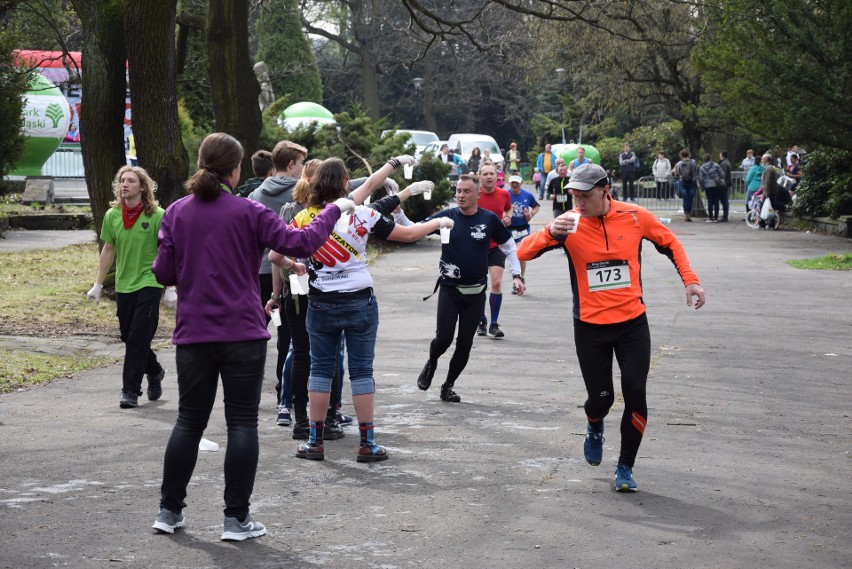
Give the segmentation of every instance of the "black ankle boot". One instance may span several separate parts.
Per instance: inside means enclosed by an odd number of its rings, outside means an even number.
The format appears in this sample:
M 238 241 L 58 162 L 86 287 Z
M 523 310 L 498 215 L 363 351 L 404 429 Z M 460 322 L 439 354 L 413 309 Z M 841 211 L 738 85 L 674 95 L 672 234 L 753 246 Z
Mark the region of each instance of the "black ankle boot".
M 307 413 L 306 403 L 302 403 L 294 402 L 294 425 L 292 438 L 298 440 L 307 440 L 309 436 L 309 421 Z
M 440 399 L 446 402 L 450 402 L 457 403 L 462 401 L 460 397 L 453 389 L 453 384 L 444 383 L 441 388 Z

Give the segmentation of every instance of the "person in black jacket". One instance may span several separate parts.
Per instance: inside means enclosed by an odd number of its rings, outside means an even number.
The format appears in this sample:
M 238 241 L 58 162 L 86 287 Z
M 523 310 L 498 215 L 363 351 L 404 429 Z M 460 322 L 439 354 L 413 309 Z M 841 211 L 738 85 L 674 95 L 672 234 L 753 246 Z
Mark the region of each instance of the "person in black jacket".
M 631 151 L 630 144 L 625 143 L 623 147 L 623 151 L 619 156 L 620 173 L 622 184 L 623 200 L 628 201 L 637 202 L 634 184 L 635 176 L 635 172 L 636 154 Z
M 732 172 L 731 165 L 728 159 L 728 152 L 724 150 L 720 152 L 720 160 L 719 165 L 724 175 L 723 179 L 724 187 L 720 188 L 720 197 L 722 208 L 722 218 L 718 220 L 721 222 L 729 222 L 729 196 L 732 186 Z

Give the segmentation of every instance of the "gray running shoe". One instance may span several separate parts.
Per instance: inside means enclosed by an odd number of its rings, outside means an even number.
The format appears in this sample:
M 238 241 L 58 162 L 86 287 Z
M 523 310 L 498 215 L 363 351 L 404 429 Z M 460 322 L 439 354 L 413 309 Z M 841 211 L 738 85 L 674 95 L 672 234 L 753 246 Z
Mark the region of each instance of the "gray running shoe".
M 165 508 L 161 508 L 158 513 L 155 522 L 152 527 L 153 528 L 161 532 L 170 534 L 174 533 L 175 529 L 185 527 L 185 517 L 183 513 L 176 513 Z
M 254 538 L 266 535 L 266 529 L 264 525 L 258 522 L 253 521 L 249 514 L 243 523 L 239 522 L 236 517 L 224 517 L 224 532 L 221 537 L 221 541 L 244 541 L 250 538 Z

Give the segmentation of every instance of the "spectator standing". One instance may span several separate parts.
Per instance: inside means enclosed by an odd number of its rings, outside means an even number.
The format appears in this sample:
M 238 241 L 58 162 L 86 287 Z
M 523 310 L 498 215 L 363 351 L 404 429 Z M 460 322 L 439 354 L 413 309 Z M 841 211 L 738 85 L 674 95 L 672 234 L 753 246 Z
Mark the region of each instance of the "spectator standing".
M 150 345 L 158 325 L 160 300 L 164 289 L 151 272 L 151 266 L 157 254 L 157 236 L 164 211 L 155 199 L 156 185 L 144 169 L 136 166 L 124 166 L 118 170 L 112 184 L 115 200 L 111 202 L 103 220 L 100 237 L 104 244 L 100 254 L 98 273 L 93 288 L 86 294 L 89 300 L 99 300 L 107 272 L 116 260 L 115 282 L 117 313 L 121 339 L 125 346 L 120 407 L 125 409 L 138 407 L 143 375 L 147 375 L 147 396 L 150 401 L 158 400 L 162 393 L 161 383 L 165 373 Z M 177 302 L 173 287 L 167 300 L 171 308 Z
M 504 189 L 505 183 L 506 174 L 502 163 L 497 163 L 495 166 L 495 184 L 497 188 Z
M 452 228 L 452 220 L 442 220 L 405 226 L 399 225 L 372 207 L 358 205 L 345 230 L 336 228 L 332 236 L 312 255 L 308 266 L 310 277 L 306 323 L 310 343 L 309 414 L 309 439 L 296 450 L 296 457 L 308 460 L 324 460 L 324 428 L 329 406 L 331 388 L 341 340 L 345 340 L 353 405 L 359 422 L 360 446 L 356 458 L 357 462 L 376 462 L 388 459 L 387 449 L 375 443 L 374 418 L 375 383 L 373 366 L 377 328 L 379 324 L 378 304 L 367 264 L 367 242 L 371 233 L 390 240 L 412 242 L 442 227 Z M 311 197 L 307 208 L 297 214 L 293 225 L 309 230 L 313 219 L 324 203 L 340 198 L 347 193 L 347 171 L 344 162 L 337 158 L 329 158 L 322 163 L 311 181 Z M 377 188 L 395 168 L 403 164 L 413 165 L 416 161 L 410 156 L 397 156 L 376 170 L 352 195 L 359 203 L 373 192 L 371 188 Z M 422 181 L 414 184 L 423 190 L 432 190 L 432 182 Z
M 703 157 L 704 161 L 702 165 L 699 169 L 698 180 L 705 192 L 708 204 L 708 216 L 706 220 L 707 223 L 714 223 L 718 222 L 719 207 L 721 195 L 721 191 L 724 183 L 724 174 L 719 165 L 713 162 L 710 154 L 706 153 Z
M 698 168 L 696 162 L 691 157 L 689 150 L 683 149 L 680 153 L 681 160 L 675 165 L 674 174 L 679 177 L 680 194 L 682 198 L 684 215 L 684 219 L 687 223 L 692 221 L 691 216 L 692 212 L 693 200 L 697 190 L 696 177 Z
M 515 174 L 520 172 L 521 154 L 517 147 L 517 142 L 511 142 L 506 157 L 507 170 L 510 175 Z
M 69 127 L 69 129 L 64 138 L 63 142 L 68 143 L 80 143 L 80 136 L 75 123 L 72 122 Z
M 254 177 L 250 178 L 237 188 L 237 194 L 241 197 L 247 197 L 267 179 L 275 174 L 275 169 L 272 158 L 272 153 L 265 150 L 259 150 L 252 155 L 251 160 Z
M 720 160 L 719 165 L 724 175 L 723 178 L 724 185 L 721 189 L 721 194 L 720 198 L 722 209 L 722 218 L 718 220 L 721 222 L 729 222 L 729 198 L 732 187 L 732 170 L 731 165 L 728 159 L 728 152 L 724 150 L 720 152 Z
M 659 151 L 656 159 L 652 167 L 652 173 L 654 177 L 656 186 L 656 200 L 669 199 L 670 193 L 672 166 L 664 151 Z
M 537 156 L 536 166 L 541 173 L 545 181 L 547 180 L 548 175 L 556 169 L 557 155 L 553 153 L 551 144 L 546 144 L 543 151 Z M 543 199 L 543 194 L 540 193 L 540 199 Z M 542 187 L 546 187 L 546 183 Z
M 755 165 L 756 161 L 755 162 L 754 152 L 752 149 L 748 149 L 746 155 L 741 164 L 741 170 L 747 173 L 751 167 Z
M 636 169 L 636 155 L 631 149 L 630 143 L 624 143 L 622 152 L 619 156 L 620 173 L 622 184 L 622 188 L 624 201 L 631 201 L 636 203 L 636 196 L 634 184 Z
M 615 169 L 610 169 L 607 174 L 607 185 L 609 185 L 612 199 L 618 200 L 618 196 L 617 189 L 614 184 L 616 179 L 615 174 Z
M 307 157 L 307 148 L 287 140 L 276 143 L 271 154 L 276 175 L 266 178 L 247 198 L 262 204 L 277 214 L 285 204 L 293 203 L 293 190 L 302 172 L 304 161 Z M 276 392 L 280 397 L 282 382 L 283 367 L 291 340 L 288 326 L 283 320 L 276 328 L 277 339 L 276 346 Z M 273 290 L 272 266 L 268 258 L 269 250 L 265 250 L 261 260 L 258 277 L 262 302 L 261 307 L 265 306 L 266 300 L 271 298 Z M 271 318 L 264 312 L 267 324 Z
M 470 157 L 467 162 L 468 172 L 474 173 L 474 174 L 478 172 L 480 164 L 482 160 L 481 151 L 479 147 L 474 147 L 471 152 Z
M 215 133 L 206 137 L 199 148 L 198 169 L 185 186 L 191 194 L 174 202 L 163 216 L 160 228 L 158 253 L 151 270 L 161 285 L 180 287 L 181 295 L 173 338 L 180 396 L 177 419 L 165 451 L 160 506 L 153 528 L 165 534 L 185 526 L 184 502 L 197 460 L 199 444 L 213 409 L 220 376 L 224 395 L 224 413 L 227 426 L 227 452 L 224 458 L 224 530 L 221 540 L 241 541 L 266 535 L 266 527 L 250 518 L 250 503 L 258 462 L 258 414 L 269 335 L 264 317 L 257 275 L 263 250 L 269 248 L 298 257 L 307 257 L 325 242 L 342 211 L 351 212 L 355 205 L 348 199 L 327 204 L 301 232 L 288 227 L 275 212 L 261 204 L 232 195 L 232 189 L 240 177 L 240 164 L 244 153 L 239 142 L 228 134 Z

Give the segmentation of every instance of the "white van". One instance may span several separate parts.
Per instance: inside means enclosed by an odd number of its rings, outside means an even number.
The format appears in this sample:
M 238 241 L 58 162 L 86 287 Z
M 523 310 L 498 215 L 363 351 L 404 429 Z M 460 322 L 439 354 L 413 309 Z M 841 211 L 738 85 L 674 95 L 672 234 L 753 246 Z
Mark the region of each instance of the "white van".
M 408 133 L 410 136 L 409 142 L 415 145 L 416 150 L 414 157 L 419 160 L 419 159 L 427 145 L 440 140 L 436 133 L 429 131 L 400 129 L 395 132 L 400 133 Z M 389 130 L 385 130 L 382 134 L 383 137 L 394 131 Z
M 504 158 L 496 141 L 490 136 L 482 134 L 477 134 L 466 133 L 462 134 L 453 134 L 449 137 L 448 142 L 449 148 L 454 150 L 456 154 L 461 156 L 466 164 L 469 159 L 473 148 L 478 147 L 484 158 L 486 149 L 491 150 L 491 159 L 495 164 L 500 163 L 504 163 Z

